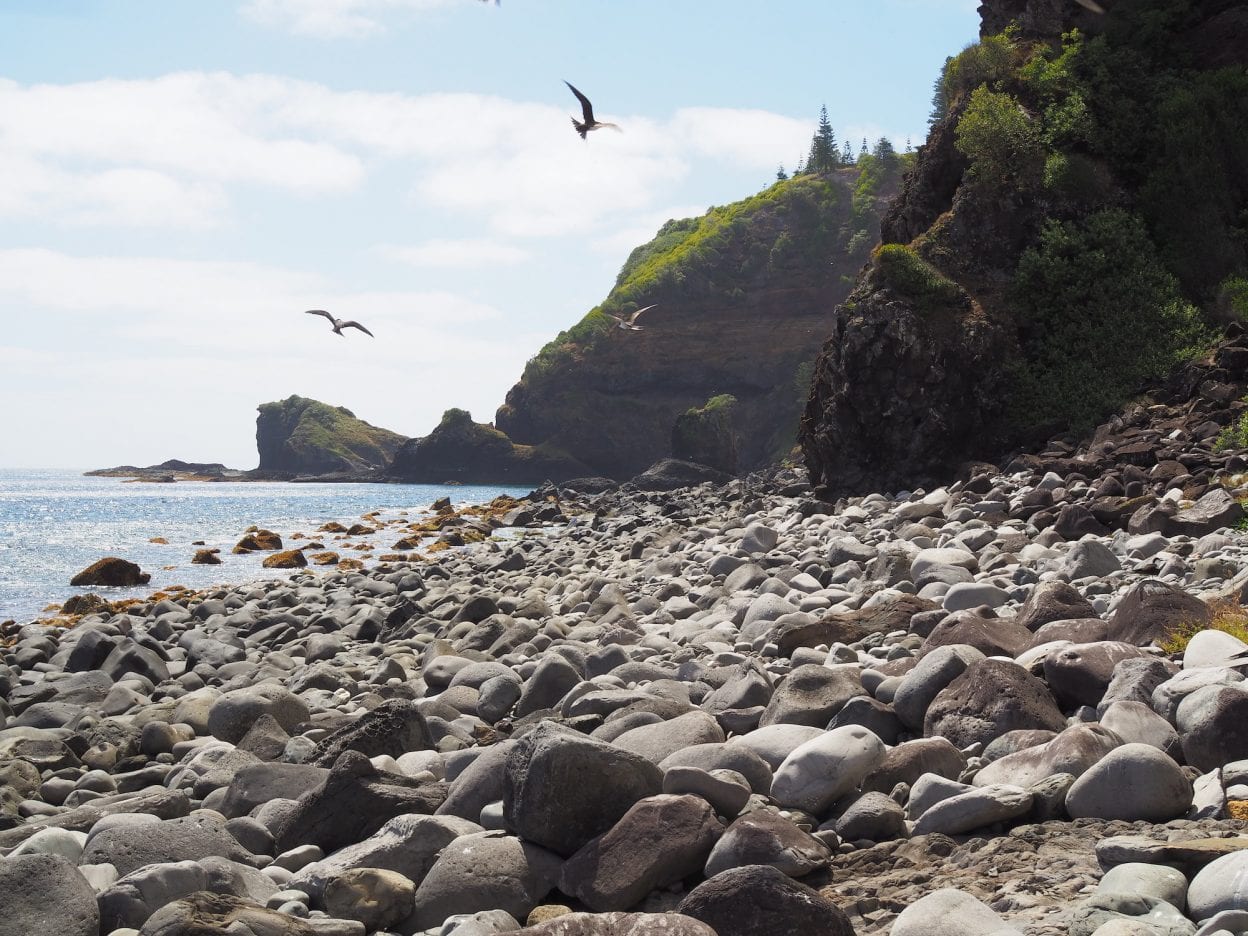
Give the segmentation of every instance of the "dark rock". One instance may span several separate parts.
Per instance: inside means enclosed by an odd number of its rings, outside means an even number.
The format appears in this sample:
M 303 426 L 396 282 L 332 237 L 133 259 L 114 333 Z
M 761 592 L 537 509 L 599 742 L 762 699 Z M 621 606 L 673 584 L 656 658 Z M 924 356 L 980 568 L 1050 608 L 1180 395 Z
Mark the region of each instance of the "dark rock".
M 316 750 L 309 762 L 320 767 L 332 767 L 345 751 L 356 751 L 370 758 L 386 754 L 397 759 L 402 753 L 433 749 L 434 743 L 424 716 L 416 705 L 408 700 L 392 699 L 384 702 L 361 716 L 353 723 L 337 730 L 318 742 Z
M 1076 644 L 1049 655 L 1044 662 L 1044 679 L 1060 705 L 1068 711 L 1083 705 L 1095 707 L 1100 703 L 1119 663 L 1125 660 L 1143 657 L 1146 652 L 1132 644 L 1112 641 L 1100 641 L 1091 643 Z
M 228 786 L 224 800 L 218 809 L 222 814 L 230 818 L 246 816 L 259 806 L 273 799 L 297 799 L 305 793 L 320 787 L 328 778 L 330 770 L 303 764 L 265 763 L 244 766 L 235 773 Z
M 87 845 L 80 864 L 113 864 L 121 877 L 147 864 L 196 860 L 213 855 L 246 862 L 250 856 L 227 830 L 219 817 L 215 822 L 197 814 L 148 824 L 119 826 L 107 829 L 91 838 Z
M 986 659 L 973 663 L 936 696 L 927 710 L 924 721 L 924 736 L 941 735 L 961 749 L 977 742 L 986 744 L 1007 731 L 1023 729 L 1043 729 L 1059 731 L 1065 726 L 1065 720 L 1044 683 L 1016 664 L 998 660 Z
M 302 551 L 297 549 L 278 552 L 265 558 L 262 564 L 264 568 L 289 569 L 306 567 L 308 563 Z
M 1142 646 L 1161 641 L 1181 625 L 1194 624 L 1207 625 L 1212 617 L 1209 607 L 1201 600 L 1177 588 L 1156 580 L 1146 580 L 1136 585 L 1122 598 L 1109 619 L 1108 639 L 1122 641 Z
M 627 487 L 639 491 L 670 491 L 705 483 L 726 484 L 733 476 L 709 467 L 673 458 L 667 458 L 660 461 L 627 482 Z
M 233 549 L 234 554 L 254 551 L 277 551 L 283 549 L 283 543 L 280 535 L 272 531 L 260 529 L 248 533 L 243 536 Z
M 388 820 L 403 813 L 432 814 L 446 798 L 446 785 L 441 783 L 424 783 L 410 778 L 377 771 L 363 754 L 349 750 L 340 756 L 323 785 L 302 795 L 293 809 L 274 830 L 275 847 L 281 852 L 297 845 L 316 844 L 327 853 L 361 840 L 379 829 Z
M 452 409 L 445 412 L 440 423 L 425 437 L 408 440 L 395 452 L 388 473 L 391 478 L 410 483 L 441 483 L 446 482 L 535 484 L 547 480 L 560 481 L 593 473 L 585 464 L 558 450 L 540 446 L 517 444 L 500 428 L 473 422 L 470 413 L 460 409 Z
M 97 561 L 73 577 L 69 583 L 74 586 L 93 587 L 97 586 L 126 587 L 148 584 L 150 580 L 150 574 L 142 572 L 138 565 L 117 557 L 107 557 Z
M 641 757 L 588 738 L 549 722 L 538 725 L 507 758 L 504 776 L 503 802 L 506 827 L 522 837 L 566 857 L 575 853 L 594 837 L 608 831 L 638 800 L 661 793 L 663 779 L 658 767 Z
M 0 930 L 6 936 L 99 936 L 100 916 L 94 889 L 71 862 L 59 855 L 45 854 L 28 854 L 0 859 L 0 903 L 3 907 Z
M 973 611 L 960 611 L 950 615 L 937 625 L 925 640 L 920 650 L 920 658 L 938 647 L 956 645 L 969 645 L 979 650 L 986 656 L 1004 656 L 1015 657 L 1030 645 L 1032 636 L 1028 629 L 1014 620 L 991 617 L 983 617 Z
M 559 889 L 597 911 L 624 910 L 637 904 L 654 889 L 661 888 L 699 872 L 724 829 L 710 805 L 701 797 L 690 795 L 660 795 L 639 801 L 606 833 L 590 842 L 563 863 L 560 875 Z
M 252 933 L 262 933 L 266 936 L 317 936 L 318 932 L 312 925 L 294 916 L 265 908 L 259 904 L 244 898 L 201 891 L 167 904 L 149 917 L 140 930 L 141 936 L 234 936 L 243 930 Z
M 1054 621 L 1093 618 L 1097 617 L 1095 607 L 1072 586 L 1062 581 L 1039 582 L 1032 590 L 1015 618 L 1015 622 L 1033 632 L 1037 631 L 1044 625 Z
M 1182 535 L 1199 537 L 1223 528 L 1234 526 L 1244 515 L 1244 510 L 1225 488 L 1216 487 L 1199 498 L 1191 507 L 1181 510 L 1168 520 L 1162 530 L 1167 536 Z
M 718 936 L 776 936 L 780 934 L 816 933 L 822 936 L 854 936 L 854 930 L 845 913 L 830 900 L 815 890 L 794 881 L 771 866 L 747 866 L 727 871 L 708 880 L 692 890 L 679 905 L 678 912 L 707 923 Z
M 823 728 L 829 723 L 851 698 L 867 695 L 855 670 L 834 669 L 818 664 L 806 664 L 794 668 L 775 690 L 760 720 L 760 726 L 775 724 L 800 724 Z
M 729 826 L 717 843 L 706 862 L 705 873 L 709 878 L 735 868 L 765 865 L 776 869 L 789 877 L 801 877 L 825 866 L 830 858 L 830 850 L 824 842 L 800 828 L 773 809 L 758 809 L 738 817 Z
M 737 409 L 736 398 L 726 393 L 709 399 L 704 406 L 690 409 L 676 418 L 672 431 L 671 451 L 675 458 L 703 465 L 728 474 L 737 472 L 738 450 L 738 437 L 734 422 Z
M 675 913 L 625 913 L 621 912 L 593 913 L 576 912 L 563 914 L 539 924 L 516 931 L 516 936 L 717 936 L 710 927 L 690 917 Z

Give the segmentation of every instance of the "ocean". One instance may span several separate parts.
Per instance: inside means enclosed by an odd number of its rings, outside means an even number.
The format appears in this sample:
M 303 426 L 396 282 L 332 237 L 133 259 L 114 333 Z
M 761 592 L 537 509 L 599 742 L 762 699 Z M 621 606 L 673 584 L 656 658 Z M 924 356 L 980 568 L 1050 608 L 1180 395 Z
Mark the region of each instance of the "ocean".
M 455 506 L 486 502 L 501 494 L 520 496 L 530 488 L 472 485 L 313 484 L 268 482 L 226 483 L 222 482 L 130 483 L 118 478 L 85 477 L 74 470 L 0 470 L 0 621 L 11 619 L 24 623 L 36 619 L 44 608 L 79 593 L 96 592 L 111 600 L 144 596 L 175 583 L 196 589 L 291 574 L 261 567 L 265 554 L 231 555 L 230 550 L 253 524 L 280 533 L 290 549 L 302 544 L 287 537 L 297 531 L 310 534 L 327 521 L 337 521 L 349 526 L 366 513 L 380 510 L 385 517 L 408 511 L 414 520 L 436 500 L 448 496 Z M 136 563 L 153 577 L 148 585 L 132 588 L 78 588 L 68 585 L 72 576 L 104 556 L 119 556 Z M 219 547 L 221 565 L 192 565 L 190 561 L 197 548 Z M 382 538 L 375 553 L 389 552 L 390 538 Z M 149 541 L 158 537 L 168 541 L 167 546 Z M 191 545 L 202 539 L 206 547 Z

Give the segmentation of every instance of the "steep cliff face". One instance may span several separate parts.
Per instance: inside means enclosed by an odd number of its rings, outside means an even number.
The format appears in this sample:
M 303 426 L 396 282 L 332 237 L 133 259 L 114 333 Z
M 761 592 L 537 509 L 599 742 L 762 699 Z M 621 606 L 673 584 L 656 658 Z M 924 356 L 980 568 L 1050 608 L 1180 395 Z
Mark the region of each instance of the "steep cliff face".
M 256 433 L 260 462 L 258 471 L 298 475 L 358 471 L 385 467 L 407 437 L 369 424 L 357 418 L 348 409 L 297 396 L 291 396 L 284 400 L 259 405 Z
M 831 309 L 848 294 L 852 278 L 877 239 L 880 212 L 899 182 L 900 166 L 868 157 L 862 166 L 783 181 L 751 199 L 709 212 L 705 217 L 667 223 L 652 242 L 632 252 L 607 300 L 534 357 L 496 415 L 496 425 L 515 442 L 556 446 L 603 475 L 626 479 L 668 455 L 676 417 L 722 393 L 737 399 L 734 418 L 739 434 L 738 467 L 744 471 L 769 461 L 791 447 L 813 357 L 829 328 Z M 607 313 L 624 314 L 654 304 L 638 321 L 643 331 L 620 330 Z
M 986 0 L 981 42 L 952 59 L 942 79 L 946 107 L 882 224 L 882 241 L 848 300 L 839 307 L 817 364 L 799 436 L 812 481 L 836 493 L 921 484 L 968 460 L 993 457 L 1060 432 L 1085 428 L 1132 396 L 1144 380 L 1164 374 L 1206 344 L 1210 326 L 1248 274 L 1248 29 L 1248 4 L 1223 0 L 1123 0 L 1099 16 L 1070 0 Z
M 399 448 L 387 473 L 394 480 L 412 483 L 488 483 L 539 484 L 546 480 L 562 481 L 591 474 L 588 468 L 567 455 L 544 446 L 517 445 L 492 426 L 473 422 L 469 412 L 459 409 L 445 411 L 440 424 L 427 436 L 408 440 Z

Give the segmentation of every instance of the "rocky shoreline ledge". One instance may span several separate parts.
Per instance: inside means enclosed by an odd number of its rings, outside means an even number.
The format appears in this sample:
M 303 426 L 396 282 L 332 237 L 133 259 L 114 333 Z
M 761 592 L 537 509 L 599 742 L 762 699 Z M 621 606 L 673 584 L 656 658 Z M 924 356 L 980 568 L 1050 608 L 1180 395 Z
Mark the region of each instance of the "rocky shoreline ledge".
M 651 934 L 1187 934 L 1248 933 L 1248 646 L 1243 640 L 1248 538 L 1237 531 L 1240 456 L 1214 452 L 1213 431 L 1168 429 L 1166 406 L 1117 421 L 1115 435 L 994 466 L 970 466 L 946 488 L 823 502 L 793 470 L 661 492 L 630 484 L 593 495 L 546 487 L 506 513 L 533 536 L 469 543 L 415 560 L 323 571 L 87 613 L 70 628 L 37 622 L 5 632 L 0 684 L 0 934 L 460 934 Z

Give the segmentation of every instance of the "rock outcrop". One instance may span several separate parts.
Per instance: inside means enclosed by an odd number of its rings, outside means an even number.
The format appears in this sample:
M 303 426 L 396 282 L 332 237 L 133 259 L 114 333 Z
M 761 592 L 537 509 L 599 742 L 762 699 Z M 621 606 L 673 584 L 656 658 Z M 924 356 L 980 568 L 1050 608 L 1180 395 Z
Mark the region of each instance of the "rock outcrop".
M 506 434 L 490 425 L 473 422 L 470 413 L 459 408 L 445 411 L 441 421 L 428 436 L 409 440 L 398 449 L 387 473 L 394 480 L 412 483 L 503 483 L 526 484 L 540 483 L 546 480 L 561 481 L 592 474 L 586 465 L 548 445 L 522 445 L 512 442 Z
M 594 474 L 626 479 L 670 454 L 673 424 L 680 415 L 722 393 L 737 398 L 738 468 L 749 471 L 790 450 L 813 359 L 829 328 L 832 308 L 848 294 L 849 284 L 877 238 L 880 212 L 900 180 L 900 164 L 882 164 L 869 157 L 859 166 L 786 180 L 750 199 L 710 211 L 701 218 L 667 222 L 653 241 L 633 251 L 606 301 L 536 354 L 496 415 L 496 425 L 517 443 L 553 445 L 588 465 Z M 641 318 L 642 332 L 618 329 L 607 313 L 623 314 L 648 305 L 656 307 Z
M 317 475 L 338 472 L 358 472 L 385 467 L 407 437 L 360 420 L 348 409 L 297 396 L 291 396 L 284 400 L 259 405 L 256 436 L 259 455 L 259 472 L 292 475 Z
M 1222 0 L 1185 4 L 1119 4 L 1100 16 L 1068 0 L 990 0 L 982 5 L 982 41 L 949 61 L 939 87 L 945 108 L 882 225 L 882 244 L 835 318 L 817 365 L 799 436 L 813 483 L 843 494 L 928 483 L 968 460 L 991 459 L 1059 432 L 1083 430 L 1136 394 L 1143 381 L 1163 375 L 1205 340 L 1200 330 L 1228 307 L 1227 292 L 1248 273 L 1242 218 L 1248 206 L 1248 155 L 1237 142 L 1248 130 L 1248 3 Z M 1195 134 L 1201 136 L 1200 167 L 1176 155 Z

